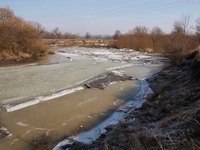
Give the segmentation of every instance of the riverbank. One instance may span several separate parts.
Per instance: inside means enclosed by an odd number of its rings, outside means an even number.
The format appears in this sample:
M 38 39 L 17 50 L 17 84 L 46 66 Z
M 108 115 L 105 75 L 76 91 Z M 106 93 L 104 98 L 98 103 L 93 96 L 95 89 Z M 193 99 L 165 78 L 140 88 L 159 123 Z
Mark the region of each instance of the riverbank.
M 49 49 L 45 51 L 44 52 L 35 54 L 25 53 L 21 52 L 17 54 L 13 54 L 13 53 L 5 51 L 6 52 L 1 52 L 0 55 L 0 67 L 5 67 L 16 66 L 29 64 L 38 62 L 44 59 L 50 55 L 56 54 L 55 53 L 53 49 L 53 48 L 50 47 L 46 49 Z M 3 53 L 5 54 L 2 54 Z
M 110 149 L 167 149 L 200 149 L 200 138 L 199 134 L 200 130 L 200 84 L 199 77 L 200 73 L 199 71 L 200 67 L 199 56 L 196 56 L 189 59 L 186 59 L 179 65 L 169 67 L 149 78 L 148 81 L 154 93 L 147 98 L 145 102 L 140 109 L 135 110 L 130 113 L 117 125 L 113 125 L 106 128 L 107 133 L 101 135 L 99 139 L 91 144 L 90 145 L 86 145 L 82 143 L 74 143 L 69 149 Z
M 61 48 L 66 47 L 64 48 L 72 47 L 76 47 L 95 48 L 114 48 L 115 40 L 91 40 L 73 39 L 41 39 L 41 41 L 45 46 L 46 47 L 44 51 L 41 52 L 39 51 L 35 53 L 25 52 L 21 51 L 17 53 L 14 53 L 10 51 L 1 51 L 0 54 L 0 67 L 3 66 L 22 65 L 20 64 L 34 63 L 41 60 L 47 56 L 48 55 L 50 55 L 55 54 L 55 50 L 59 48 L 60 47 Z
M 1 20 L 0 25 L 0 64 L 3 63 L 11 63 L 28 62 L 32 61 L 39 57 L 44 56 L 46 53 L 48 48 L 45 42 L 41 39 L 42 31 L 41 29 L 36 27 L 36 24 L 30 22 L 25 20 L 20 17 L 16 16 L 12 10 L 13 9 L 7 8 L 0 8 L 0 14 L 4 16 Z

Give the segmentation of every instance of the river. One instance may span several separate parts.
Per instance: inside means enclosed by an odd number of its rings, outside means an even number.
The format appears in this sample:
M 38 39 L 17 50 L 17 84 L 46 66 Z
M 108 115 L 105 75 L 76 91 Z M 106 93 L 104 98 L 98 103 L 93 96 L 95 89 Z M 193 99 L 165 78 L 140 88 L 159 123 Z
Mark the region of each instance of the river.
M 133 100 L 140 88 L 140 84 L 139 81 L 148 77 L 162 69 L 165 59 L 157 55 L 142 53 L 133 50 L 125 49 L 117 50 L 119 49 L 90 48 L 71 47 L 69 48 L 56 48 L 56 55 L 51 55 L 44 59 L 34 63 L 5 67 L 0 67 L 0 87 L 1 125 L 8 129 L 12 136 L 8 137 L 0 142 L 0 149 L 19 149 L 21 150 L 34 149 L 33 140 L 45 134 L 51 137 L 53 142 L 52 143 L 67 136 L 75 135 L 83 131 L 85 131 L 95 126 L 101 122 L 127 101 Z M 86 89 L 83 85 L 84 82 L 106 72 L 120 72 L 139 80 L 133 80 L 111 84 L 103 90 L 99 89 Z

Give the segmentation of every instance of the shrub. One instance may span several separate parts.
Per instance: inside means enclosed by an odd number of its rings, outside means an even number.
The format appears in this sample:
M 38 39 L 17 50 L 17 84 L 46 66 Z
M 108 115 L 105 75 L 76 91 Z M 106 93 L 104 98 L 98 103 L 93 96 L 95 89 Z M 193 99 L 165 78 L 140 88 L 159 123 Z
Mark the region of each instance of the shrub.
M 145 29 L 146 32 L 139 32 L 139 31 L 144 28 L 135 27 L 138 29 L 134 29 L 133 32 L 128 33 L 130 34 L 121 35 L 115 44 L 115 47 L 120 48 L 128 48 L 137 50 L 141 51 L 154 52 L 158 52 L 162 53 L 167 57 L 174 63 L 179 63 L 185 55 L 189 54 L 190 52 L 198 48 L 198 40 L 196 36 L 191 34 L 187 34 L 184 32 L 173 32 L 169 34 L 164 34 L 160 28 L 158 27 L 153 28 L 152 33 L 148 33 Z
M 7 60 L 20 61 L 25 59 L 36 58 L 45 54 L 47 49 L 46 45 L 45 44 L 41 39 L 41 31 L 35 27 L 30 23 L 26 21 L 21 18 L 14 15 L 13 11 L 8 8 L 0 8 L 0 60 Z

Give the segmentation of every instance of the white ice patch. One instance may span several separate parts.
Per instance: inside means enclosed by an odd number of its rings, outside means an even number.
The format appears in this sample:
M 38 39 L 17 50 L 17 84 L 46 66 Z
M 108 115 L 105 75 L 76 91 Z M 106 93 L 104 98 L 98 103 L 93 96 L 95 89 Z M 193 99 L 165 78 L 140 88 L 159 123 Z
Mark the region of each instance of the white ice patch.
M 92 54 L 99 55 L 109 55 L 114 53 L 109 51 L 103 50 L 101 51 L 97 51 L 91 52 Z
M 109 68 L 107 69 L 108 71 L 113 70 L 124 68 L 134 66 L 134 64 L 128 64 L 124 65 L 116 67 Z
M 151 56 L 143 55 L 139 55 L 138 58 L 143 59 L 151 58 Z
M 135 96 L 134 100 L 130 101 L 122 106 L 116 111 L 108 118 L 101 123 L 95 127 L 85 132 L 81 133 L 76 136 L 69 137 L 69 138 L 64 140 L 56 145 L 53 150 L 59 150 L 63 149 L 61 148 L 62 146 L 71 145 L 76 141 L 86 144 L 90 144 L 99 138 L 101 134 L 105 133 L 106 131 L 106 129 L 105 128 L 110 125 L 118 124 L 126 115 L 136 108 L 142 107 L 141 106 L 142 104 L 147 95 L 152 92 L 147 83 L 146 80 L 140 80 L 140 83 L 141 85 L 139 93 Z
M 119 55 L 115 54 L 110 55 L 108 57 L 109 59 L 118 60 L 122 60 L 123 57 L 122 54 L 117 54 Z
M 124 75 L 123 71 L 119 70 L 112 70 L 110 71 L 116 75 L 120 76 L 124 76 Z
M 98 46 L 107 46 L 109 44 L 98 44 L 96 43 L 93 45 Z
M 59 52 L 55 53 L 66 57 L 77 57 L 82 55 L 77 54 L 65 53 L 64 53 Z
M 17 122 L 17 125 L 22 126 L 24 127 L 29 126 L 29 125 L 22 122 Z
M 5 109 L 6 107 L 7 112 L 11 112 L 25 108 L 30 106 L 35 105 L 43 101 L 46 101 L 54 99 L 65 95 L 73 93 L 77 91 L 82 90 L 85 88 L 81 86 L 78 87 L 72 88 L 73 89 L 64 90 L 60 92 L 47 96 L 44 96 L 36 97 L 35 100 L 30 101 L 23 103 L 13 106 L 12 106 L 8 104 L 9 105 L 4 105 Z
M 116 81 L 112 81 L 114 82 L 110 82 L 109 85 L 113 85 L 114 84 L 122 82 L 120 81 L 116 82 L 118 81 Z

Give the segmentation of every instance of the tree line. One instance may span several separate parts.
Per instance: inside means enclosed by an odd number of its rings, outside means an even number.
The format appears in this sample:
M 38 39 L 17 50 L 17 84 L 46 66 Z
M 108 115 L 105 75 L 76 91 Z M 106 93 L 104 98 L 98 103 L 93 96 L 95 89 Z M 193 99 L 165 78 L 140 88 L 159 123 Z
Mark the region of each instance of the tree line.
M 81 36 L 78 34 L 74 34 L 67 32 L 64 33 L 60 31 L 58 27 L 56 27 L 51 31 L 46 31 L 43 27 L 42 32 L 43 30 L 42 37 L 42 38 L 47 39 L 100 39 L 98 40 L 103 39 L 113 39 L 113 36 L 111 35 L 93 35 L 88 32 L 85 35 Z
M 129 48 L 142 51 L 162 52 L 172 60 L 175 62 L 180 60 L 183 56 L 196 49 L 197 49 L 200 44 L 200 18 L 196 19 L 195 25 L 191 26 L 191 16 L 189 15 L 182 15 L 182 17 L 174 22 L 172 31 L 168 34 L 163 31 L 160 27 L 155 27 L 151 29 L 150 29 L 145 26 L 137 26 L 132 30 L 125 34 L 121 34 L 117 37 L 117 41 L 115 45 L 118 48 Z

